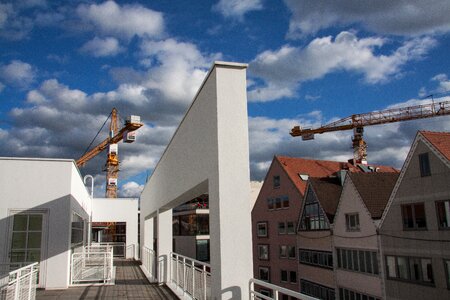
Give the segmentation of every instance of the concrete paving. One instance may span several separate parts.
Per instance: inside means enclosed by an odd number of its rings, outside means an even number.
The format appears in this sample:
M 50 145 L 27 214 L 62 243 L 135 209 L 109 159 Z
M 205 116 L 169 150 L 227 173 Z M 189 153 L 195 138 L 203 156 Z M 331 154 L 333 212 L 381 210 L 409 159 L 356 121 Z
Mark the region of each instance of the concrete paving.
M 75 299 L 161 299 L 178 299 L 168 287 L 150 283 L 149 282 L 140 268 L 138 262 L 130 260 L 118 259 L 113 263 L 116 267 L 116 280 L 115 285 L 101 286 L 91 286 L 73 287 L 63 290 L 38 290 L 36 299 L 66 299 L 70 300 Z

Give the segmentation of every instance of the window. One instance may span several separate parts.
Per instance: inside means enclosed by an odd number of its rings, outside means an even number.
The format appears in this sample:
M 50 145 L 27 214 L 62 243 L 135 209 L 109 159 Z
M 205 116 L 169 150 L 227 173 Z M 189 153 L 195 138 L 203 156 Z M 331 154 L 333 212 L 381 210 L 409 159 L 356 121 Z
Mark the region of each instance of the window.
M 257 236 L 260 237 L 267 237 L 268 235 L 268 227 L 267 222 L 261 222 L 257 223 Z
M 286 232 L 286 223 L 284 222 L 279 222 L 278 225 L 278 233 L 281 234 L 285 234 Z
M 379 273 L 377 253 L 375 251 L 371 251 L 351 249 L 336 248 L 337 257 L 338 261 L 338 268 L 352 271 L 373 274 L 378 275 Z
M 287 222 L 287 233 L 290 234 L 295 234 L 295 222 Z
M 281 197 L 282 203 L 282 207 L 285 208 L 289 208 L 289 197 L 287 196 L 283 196 Z
M 299 249 L 299 262 L 303 264 L 311 265 L 321 267 L 332 269 L 333 267 L 333 259 L 332 252 L 320 251 L 305 249 Z
M 288 282 L 288 271 L 284 270 L 281 270 L 281 276 L 280 274 L 281 282 Z
M 357 213 L 353 213 L 349 214 L 345 214 L 346 222 L 346 227 L 347 231 L 359 231 L 360 229 L 359 218 L 359 214 Z
M 274 199 L 272 198 L 268 198 L 267 201 L 268 205 L 268 209 L 271 210 L 275 209 L 274 208 Z
M 10 262 L 39 262 L 41 258 L 42 223 L 43 218 L 42 214 L 15 214 L 13 217 L 13 223 L 12 238 L 10 252 Z
M 265 281 L 270 281 L 270 269 L 267 267 L 259 267 L 259 279 Z
M 258 245 L 258 251 L 259 259 L 262 260 L 269 260 L 269 245 Z
M 342 300 L 357 300 L 355 299 L 362 300 L 380 300 L 380 298 L 372 296 L 358 292 L 354 291 L 344 288 L 339 288 L 339 299 Z
M 301 293 L 320 299 L 327 300 L 334 300 L 335 298 L 335 292 L 333 288 L 330 288 L 313 282 L 302 279 L 300 281 L 300 289 Z
M 84 221 L 78 214 L 74 213 L 72 214 L 71 233 L 71 242 L 72 246 L 80 244 L 82 244 L 84 239 Z
M 450 260 L 444 260 L 444 265 L 446 276 L 447 287 L 450 289 Z
M 290 283 L 297 283 L 297 272 L 295 271 L 290 271 L 289 273 L 289 277 Z
M 280 187 L 280 177 L 279 175 L 275 175 L 274 177 L 273 175 L 273 188 L 276 189 Z
M 283 245 L 282 244 L 279 248 L 279 257 L 282 258 L 287 258 L 287 246 Z
M 431 175 L 430 165 L 429 162 L 429 158 L 428 153 L 422 153 L 424 154 L 419 154 L 419 161 L 420 169 L 420 173 L 422 177 L 429 176 Z
M 288 258 L 292 259 L 296 259 L 296 250 L 295 246 L 287 246 Z
M 196 240 L 196 259 L 200 261 L 204 261 L 205 262 L 210 261 L 210 240 L 206 239 L 198 239 L 200 240 Z
M 432 267 L 432 262 L 430 258 L 411 257 L 403 256 L 391 256 L 386 256 L 387 276 L 388 279 L 394 279 L 413 282 L 425 284 L 432 284 L 434 283 Z
M 440 201 L 436 202 L 436 207 L 438 218 L 438 224 L 440 229 L 446 229 L 450 228 L 450 200 L 445 200 L 447 201 Z
M 424 203 L 417 203 L 413 204 L 406 204 L 401 206 L 403 221 L 403 225 L 406 230 L 410 229 L 414 230 L 421 229 L 426 229 L 426 221 Z
M 313 192 L 309 190 L 306 200 L 302 215 L 300 226 L 300 230 L 320 230 L 329 229 L 329 225 L 326 217 L 323 211 L 318 202 L 315 198 Z
M 261 288 L 260 293 L 265 296 L 271 297 L 271 292 L 270 290 L 266 290 L 262 289 Z

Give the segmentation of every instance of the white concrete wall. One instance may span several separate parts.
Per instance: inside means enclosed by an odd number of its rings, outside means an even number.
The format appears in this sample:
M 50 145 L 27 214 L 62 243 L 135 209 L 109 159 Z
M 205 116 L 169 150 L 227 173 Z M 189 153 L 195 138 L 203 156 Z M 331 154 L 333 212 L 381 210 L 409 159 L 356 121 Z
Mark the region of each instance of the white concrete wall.
M 137 258 L 138 254 L 138 198 L 118 198 L 114 199 L 102 198 L 94 198 L 93 202 L 92 221 L 95 222 L 126 222 L 126 247 L 134 247 L 134 256 L 131 257 L 127 256 L 127 258 Z
M 41 271 L 40 283 L 47 288 L 67 288 L 69 281 L 69 274 L 71 223 L 72 209 L 86 219 L 89 214 L 82 208 L 82 204 L 89 206 L 89 196 L 86 190 L 82 186 L 82 180 L 76 168 L 73 160 L 22 158 L 0 158 L 0 240 L 6 241 L 0 249 L 0 261 L 10 261 L 8 256 L 10 245 L 10 224 L 12 220 L 11 216 L 18 212 L 40 212 L 44 214 Z
M 141 213 L 143 218 L 153 217 L 165 210 L 170 210 L 174 207 L 204 193 L 209 193 L 210 209 L 211 260 L 212 270 L 212 294 L 214 299 L 235 299 L 246 298 L 248 294 L 248 281 L 252 276 L 251 230 L 248 132 L 246 90 L 246 65 L 227 63 L 216 63 L 212 68 L 145 187 L 141 197 Z M 164 249 L 172 248 L 171 230 L 158 225 L 158 237 L 170 234 L 170 244 L 165 245 Z M 158 252 L 159 256 L 168 254 L 159 245 Z M 143 243 L 148 245 L 146 233 L 142 233 Z

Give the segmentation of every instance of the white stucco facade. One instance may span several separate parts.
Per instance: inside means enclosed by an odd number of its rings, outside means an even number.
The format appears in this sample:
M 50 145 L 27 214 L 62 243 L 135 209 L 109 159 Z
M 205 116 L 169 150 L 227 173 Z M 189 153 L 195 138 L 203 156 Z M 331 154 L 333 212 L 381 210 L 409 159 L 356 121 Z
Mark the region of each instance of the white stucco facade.
M 126 236 L 127 258 L 138 258 L 138 198 L 94 198 L 92 204 L 93 208 L 92 215 L 92 222 L 126 222 Z
M 24 158 L 0 158 L 0 240 L 4 241 L 0 249 L 0 262 L 10 262 L 12 242 L 13 222 L 15 214 L 42 216 L 40 251 L 40 286 L 48 289 L 67 288 L 69 283 L 71 238 L 71 224 L 74 213 L 85 220 L 85 233 L 87 228 L 87 223 L 91 209 L 91 201 L 80 174 L 73 160 Z
M 240 64 L 216 62 L 211 69 L 146 185 L 141 196 L 141 241 L 143 245 L 153 249 L 153 218 L 157 218 L 156 232 L 158 257 L 167 258 L 172 250 L 172 208 L 202 194 L 209 194 L 212 286 L 212 295 L 214 299 L 237 299 L 246 298 L 248 294 L 248 282 L 252 275 L 252 264 L 250 198 L 248 131 L 246 88 L 246 65 Z

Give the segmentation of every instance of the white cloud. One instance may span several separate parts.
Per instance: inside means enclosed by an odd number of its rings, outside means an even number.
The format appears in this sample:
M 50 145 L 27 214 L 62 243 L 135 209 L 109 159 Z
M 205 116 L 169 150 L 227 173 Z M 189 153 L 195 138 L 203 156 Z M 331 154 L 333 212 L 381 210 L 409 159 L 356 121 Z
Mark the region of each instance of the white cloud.
M 12 3 L 0 3 L 0 37 L 11 40 L 15 41 L 20 40 L 26 37 L 33 27 L 33 22 L 30 18 L 25 16 L 21 16 L 19 12 L 19 8 L 14 7 Z
M 131 5 L 125 5 L 121 6 L 113 1 L 107 1 L 101 4 L 92 4 L 90 5 L 82 4 L 77 8 L 77 12 L 80 18 L 94 25 L 96 29 L 103 33 L 121 38 L 129 39 L 136 35 L 142 37 L 154 37 L 161 36 L 164 32 L 164 22 L 162 13 L 149 9 L 139 4 Z
M 450 81 L 447 76 L 446 74 L 438 74 L 432 78 L 432 81 L 436 81 L 439 84 L 437 92 L 441 93 L 450 91 Z
M 0 66 L 0 77 L 5 82 L 14 86 L 22 87 L 26 87 L 33 83 L 35 79 L 36 73 L 35 69 L 29 64 L 18 60 L 12 60 L 9 64 Z
M 380 50 L 389 41 L 375 37 L 359 38 L 353 33 L 345 31 L 338 34 L 334 39 L 330 36 L 314 39 L 307 46 L 303 48 L 286 45 L 275 51 L 267 50 L 258 55 L 250 64 L 250 70 L 252 74 L 261 78 L 265 81 L 266 85 L 255 87 L 249 93 L 249 101 L 269 101 L 292 95 L 302 82 L 321 78 L 327 74 L 338 71 L 345 71 L 361 73 L 367 83 L 373 84 L 387 81 L 389 78 L 401 75 L 401 67 L 409 61 L 421 59 L 430 49 L 436 45 L 436 41 L 429 37 L 416 38 L 407 41 L 401 46 L 389 54 L 379 54 Z
M 292 13 L 289 29 L 289 36 L 295 38 L 317 33 L 319 30 L 331 27 L 344 26 L 350 26 L 356 23 L 363 25 L 368 30 L 379 33 L 399 35 L 417 35 L 435 33 L 444 33 L 450 31 L 450 3 L 446 0 L 432 0 L 428 1 L 416 0 L 402 1 L 380 0 L 376 1 L 366 0 L 359 1 L 345 0 L 328 1 L 324 0 L 317 0 L 313 1 L 303 0 L 285 0 L 286 4 Z
M 120 188 L 119 193 L 120 197 L 131 198 L 138 198 L 140 195 L 144 187 L 144 185 L 140 185 L 137 183 L 133 181 L 131 181 L 126 183 Z
M 217 4 L 213 6 L 213 9 L 221 13 L 223 16 L 237 18 L 241 20 L 246 13 L 250 11 L 261 10 L 263 7 L 261 0 L 220 0 Z
M 124 48 L 121 47 L 118 40 L 112 37 L 102 38 L 95 37 L 95 38 L 89 41 L 82 46 L 80 50 L 84 52 L 88 53 L 95 57 L 115 56 L 119 53 L 124 51 Z

